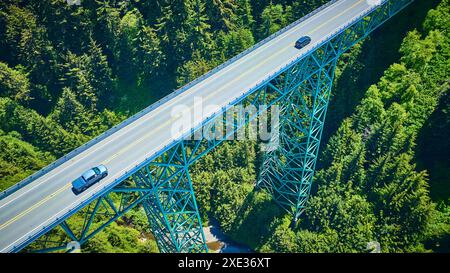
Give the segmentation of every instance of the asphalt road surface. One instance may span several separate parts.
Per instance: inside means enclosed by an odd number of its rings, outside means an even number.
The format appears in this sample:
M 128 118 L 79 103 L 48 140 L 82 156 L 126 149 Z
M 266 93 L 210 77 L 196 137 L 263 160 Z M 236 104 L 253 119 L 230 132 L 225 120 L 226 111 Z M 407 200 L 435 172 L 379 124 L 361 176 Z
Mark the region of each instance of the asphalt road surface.
M 182 132 L 174 133 L 173 126 L 179 119 L 173 112 L 175 106 L 182 106 L 187 109 L 193 109 L 195 100 L 202 100 L 203 115 L 193 115 L 191 119 L 185 119 L 189 124 L 189 128 L 201 123 L 202 119 L 212 114 L 215 109 L 210 105 L 224 106 L 241 96 L 269 75 L 276 72 L 283 66 L 307 51 L 331 34 L 370 9 L 371 2 L 364 0 L 342 0 L 337 2 L 284 33 L 227 66 L 133 122 L 37 179 L 6 197 L 0 201 L 0 252 L 12 251 L 13 246 L 23 246 L 29 237 L 41 233 L 43 226 L 47 226 L 70 209 L 80 208 L 80 201 L 85 200 L 109 184 L 149 156 L 162 150 L 163 147 L 179 137 Z M 106 165 L 110 173 L 106 178 L 78 195 L 74 195 L 70 183 L 88 169 L 99 164 Z M 306 34 L 312 38 L 311 44 L 300 51 L 294 47 L 295 41 Z

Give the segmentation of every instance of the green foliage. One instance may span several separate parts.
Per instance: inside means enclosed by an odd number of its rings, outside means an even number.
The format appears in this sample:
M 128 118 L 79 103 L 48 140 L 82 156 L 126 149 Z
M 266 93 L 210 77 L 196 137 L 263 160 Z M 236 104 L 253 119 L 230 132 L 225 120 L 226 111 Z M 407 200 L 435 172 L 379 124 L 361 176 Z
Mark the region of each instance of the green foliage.
M 217 42 L 217 49 L 220 54 L 216 57 L 220 60 L 225 61 L 230 58 L 240 53 L 246 49 L 250 47 L 255 43 L 252 32 L 248 29 L 244 28 L 238 28 L 238 29 L 231 31 L 227 33 L 221 31 L 218 35 Z
M 188 41 L 189 27 L 187 24 L 189 13 L 189 1 L 175 0 L 177 1 L 163 1 L 161 4 L 157 20 L 156 29 L 158 36 L 160 40 L 164 55 L 167 56 L 167 60 L 166 64 L 168 68 L 173 68 L 177 66 L 177 64 L 184 62 L 192 53 L 187 42 Z
M 340 59 L 336 74 L 337 82 L 328 122 L 329 132 L 334 132 L 325 148 L 315 180 L 312 197 L 301 221 L 295 228 L 291 226 L 292 219 L 274 203 L 269 194 L 254 189 L 259 161 L 255 142 L 225 142 L 190 169 L 203 222 L 214 217 L 231 238 L 261 252 L 363 252 L 368 241 L 379 241 L 384 252 L 448 251 L 450 228 L 448 203 L 434 204 L 429 197 L 429 185 L 442 193 L 440 199 L 448 198 L 448 180 L 448 79 L 450 74 L 449 1 L 443 0 L 437 9 L 431 10 L 424 21 L 422 32 L 409 31 L 400 47 L 401 35 L 396 31 L 384 32 L 359 45 Z M 124 119 L 123 111 L 129 115 L 181 85 L 189 82 L 326 2 L 326 0 L 263 0 L 88 1 L 81 6 L 70 6 L 61 0 L 0 2 L 0 50 L 5 53 L 0 56 L 0 189 L 5 189 Z M 158 252 L 143 208 L 136 208 L 89 240 L 83 252 Z M 84 219 L 77 214 L 68 221 L 80 230 Z M 412 28 L 421 22 L 408 17 L 402 22 Z M 65 238 L 62 230 L 54 230 L 53 238 Z M 395 58 L 399 62 L 389 66 Z M 420 164 L 416 167 L 417 156 Z
M 212 64 L 206 60 L 197 52 L 194 55 L 193 59 L 188 61 L 180 67 L 178 69 L 177 82 L 178 86 L 182 86 L 201 76 L 205 74 L 213 68 Z
M 83 136 L 70 134 L 55 122 L 43 117 L 34 111 L 25 108 L 7 98 L 0 98 L 0 129 L 4 130 L 5 132 L 16 131 L 22 136 L 24 140 L 30 143 L 34 146 L 44 151 L 52 152 L 55 156 L 61 156 L 79 146 L 85 141 L 88 140 Z
M 88 60 L 86 66 L 87 71 L 88 69 L 88 75 L 90 82 L 90 84 L 95 91 L 96 95 L 100 100 L 104 100 L 108 101 L 108 99 L 111 95 L 112 90 L 114 87 L 114 81 L 112 75 L 112 71 L 109 65 L 107 60 L 107 56 L 103 54 L 103 50 L 95 40 L 91 39 L 89 45 L 87 54 Z M 105 102 L 100 105 L 107 105 Z
M 247 27 L 251 29 L 253 28 L 254 21 L 253 10 L 252 4 L 250 0 L 236 0 L 235 2 L 237 6 L 236 11 L 236 15 L 234 18 L 235 23 L 236 27 L 240 28 L 243 27 Z
M 100 253 L 104 252 L 107 253 L 151 253 L 158 252 L 155 241 L 141 236 L 137 230 L 130 227 L 119 225 L 115 222 L 113 222 L 102 231 L 87 242 L 83 248 L 83 252 Z
M 450 29 L 450 23 L 448 19 L 448 15 L 450 12 L 450 2 L 447 0 L 442 0 L 440 4 L 439 3 L 439 8 L 433 9 L 429 11 L 427 16 L 423 24 L 425 30 L 429 32 L 433 30 L 439 30 L 448 34 L 448 33 Z
M 418 142 L 418 165 L 425 169 L 429 170 L 430 174 L 430 183 L 431 197 L 435 200 L 446 200 L 449 195 L 450 197 L 450 179 L 448 175 L 448 170 L 450 167 L 450 159 L 448 156 L 448 152 L 450 149 L 450 141 L 448 141 L 448 135 L 450 135 L 450 92 L 448 92 L 448 86 L 443 86 L 446 90 L 441 98 L 436 110 L 434 112 L 419 135 Z M 435 143 L 439 143 L 439 149 L 436 149 Z
M 9 5 L 6 10 L 0 13 L 3 22 L 5 22 L 5 30 L 2 39 L 2 43 L 6 44 L 10 50 L 9 57 L 16 62 L 32 64 L 36 63 L 36 58 L 34 48 L 42 46 L 43 41 L 45 33 L 45 29 L 38 25 L 36 17 L 31 11 L 25 8 L 20 8 L 14 5 Z
M 210 20 L 212 26 L 216 29 L 227 30 L 231 29 L 235 27 L 233 20 L 236 16 L 235 11 L 237 7 L 235 1 L 227 0 L 223 1 L 213 0 L 205 0 L 206 5 L 205 6 L 207 11 L 207 15 Z
M 43 111 L 49 104 L 48 102 L 55 93 L 55 88 L 57 84 L 57 77 L 56 54 L 54 49 L 47 36 L 47 31 L 44 26 L 40 25 L 36 16 L 28 8 L 21 8 L 14 5 L 10 5 L 0 11 L 0 20 L 4 26 L 4 30 L 0 30 L 0 36 L 2 49 L 9 53 L 1 57 L 11 67 L 19 65 L 23 66 L 23 71 L 27 74 L 30 81 L 31 88 L 30 93 L 34 99 L 32 105 L 38 110 Z
M 80 132 L 80 129 L 76 130 L 76 129 L 72 127 L 78 127 L 85 128 L 90 122 L 91 117 L 87 115 L 88 113 L 85 108 L 77 99 L 74 93 L 68 88 L 64 88 L 63 92 L 61 96 L 55 106 L 54 110 L 49 116 L 50 119 L 62 125 L 65 129 L 73 132 L 76 131 Z
M 439 30 L 429 29 L 433 21 L 442 16 L 441 11 L 430 13 L 431 19 L 426 20 L 425 26 L 428 30 L 428 35 L 424 38 L 416 31 L 411 32 L 406 36 L 400 49 L 401 63 L 390 66 L 376 85 L 371 86 L 351 117 L 343 121 L 334 136 L 332 136 L 323 153 L 322 168 L 316 175 L 314 194 L 310 199 L 305 213 L 305 217 L 295 229 L 290 228 L 287 220 L 274 223 L 274 233 L 261 248 L 261 251 L 302 252 L 363 252 L 370 241 L 379 241 L 383 252 L 407 252 L 428 251 L 426 247 L 442 250 L 441 243 L 448 243 L 448 231 L 447 210 L 443 204 L 437 211 L 429 196 L 428 176 L 425 171 L 419 171 L 413 162 L 417 137 L 437 105 L 440 96 L 448 91 L 448 65 L 449 41 Z M 446 9 L 444 1 L 438 9 Z
M 154 75 L 158 70 L 163 57 L 160 47 L 160 42 L 155 31 L 152 27 L 146 26 L 142 14 L 136 9 L 132 9 L 125 14 L 121 19 L 118 28 L 118 36 L 114 52 L 116 60 L 119 77 L 128 82 L 142 81 Z
M 425 232 L 430 221 L 431 216 L 434 209 L 433 205 L 430 201 L 426 176 L 424 172 L 418 173 L 413 170 L 415 166 L 410 163 L 410 156 L 406 154 L 401 154 L 400 156 L 392 158 L 380 158 L 379 161 L 375 162 L 369 171 L 368 177 L 372 178 L 368 183 L 368 198 L 375 207 L 375 212 L 378 217 L 377 227 L 378 239 L 384 251 L 393 252 L 406 251 L 408 248 L 416 246 Z
M 446 202 L 440 201 L 437 206 L 437 210 L 433 214 L 431 222 L 426 233 L 424 237 L 426 238 L 425 245 L 427 248 L 432 249 L 438 252 L 444 252 L 448 253 L 450 250 L 450 204 L 450 199 Z
M 21 71 L 10 68 L 6 63 L 0 62 L 0 97 L 8 97 L 17 101 L 26 101 L 30 99 L 30 84 L 26 74 Z
M 271 235 L 273 231 L 269 226 L 285 212 L 280 207 L 274 203 L 270 195 L 265 191 L 252 191 L 246 196 L 242 205 L 239 209 L 238 214 L 229 233 L 230 237 L 236 241 L 244 244 L 254 249 L 258 249 Z
M 91 137 L 95 137 L 114 125 L 121 121 L 122 117 L 106 109 L 101 112 L 94 111 L 90 111 L 83 106 L 77 99 L 77 96 L 68 88 L 64 88 L 62 94 L 51 113 L 49 114 L 48 119 L 56 122 L 62 126 L 67 131 L 76 135 L 85 135 Z
M 242 206 L 246 195 L 251 191 L 252 186 L 233 182 L 229 174 L 223 171 L 218 171 L 213 177 L 212 184 L 213 182 L 211 197 L 214 201 L 211 207 L 212 216 L 217 219 L 225 232 L 228 232 L 232 227 L 233 223 L 238 215 L 237 213 Z
M 275 32 L 279 30 L 286 25 L 286 19 L 284 14 L 285 10 L 284 10 L 282 5 L 278 4 L 279 5 L 269 5 L 263 12 L 261 16 L 262 21 L 260 26 L 258 32 L 260 36 L 258 37 L 266 37 Z
M 438 44 L 435 43 L 433 37 L 429 36 L 426 40 L 422 40 L 418 31 L 414 31 L 409 33 L 405 39 L 400 51 L 403 54 L 402 59 L 403 62 L 409 64 L 415 71 L 419 71 L 427 69 L 430 61 L 436 52 L 436 48 Z
M 265 244 L 261 247 L 260 251 L 264 252 L 291 253 L 296 252 L 298 247 L 296 243 L 296 235 L 294 231 L 289 227 L 291 223 L 292 219 L 289 217 L 285 217 L 282 219 L 278 219 L 272 224 L 275 228 L 272 227 L 273 231 L 271 236 Z
M 27 142 L 23 141 L 18 133 L 13 131 L 7 134 L 0 130 L 0 190 L 5 189 L 15 184 L 34 172 L 44 167 L 55 159 L 54 157 L 47 153 L 41 151 Z

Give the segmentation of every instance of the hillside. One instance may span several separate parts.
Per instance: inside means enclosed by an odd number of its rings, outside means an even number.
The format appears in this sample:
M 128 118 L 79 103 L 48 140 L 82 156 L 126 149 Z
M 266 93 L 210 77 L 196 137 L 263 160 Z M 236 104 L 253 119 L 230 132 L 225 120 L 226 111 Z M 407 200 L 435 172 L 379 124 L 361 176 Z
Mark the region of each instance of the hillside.
M 224 232 L 234 240 L 260 252 L 364 252 L 369 241 L 378 241 L 384 252 L 450 251 L 450 233 L 449 126 L 448 94 L 450 71 L 449 0 L 423 1 L 418 0 L 344 55 L 339 62 L 322 145 L 322 152 L 311 198 L 305 215 L 296 227 L 290 225 L 292 219 L 273 202 L 268 194 L 254 188 L 262 156 L 257 141 L 226 142 L 203 158 L 190 169 L 204 225 L 212 218 L 216 219 Z M 4 190 L 179 87 L 201 75 L 262 39 L 327 2 L 323 0 L 308 1 L 278 0 L 189 0 L 161 1 L 81 0 L 83 5 L 69 5 L 63 0 L 7 0 L 0 2 L 0 126 L 0 190 Z M 158 252 L 143 209 L 137 208 L 90 240 L 83 250 L 87 252 Z M 77 215 L 69 219 L 73 225 L 82 224 L 83 216 Z M 62 236 L 58 229 L 50 236 Z

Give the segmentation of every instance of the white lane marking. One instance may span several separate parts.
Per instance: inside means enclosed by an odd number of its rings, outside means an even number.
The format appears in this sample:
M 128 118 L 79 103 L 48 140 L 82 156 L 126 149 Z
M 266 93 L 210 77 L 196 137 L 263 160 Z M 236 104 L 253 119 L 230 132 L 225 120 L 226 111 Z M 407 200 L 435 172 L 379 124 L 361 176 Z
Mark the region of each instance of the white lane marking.
M 128 150 L 132 147 L 136 146 L 143 138 L 142 138 L 138 140 L 138 143 L 135 143 L 126 147 L 114 155 L 112 158 L 114 158 L 120 154 L 122 152 Z M 309 32 L 311 33 L 315 32 L 318 29 L 323 27 L 326 23 L 323 23 L 325 24 L 321 24 L 319 27 Z M 363 0 L 361 0 L 352 6 L 352 7 L 359 4 Z M 336 15 L 336 16 L 332 18 L 327 21 L 327 22 L 331 21 L 337 16 L 339 16 L 340 15 Z M 211 97 L 215 94 L 213 93 L 209 95 L 206 97 Z M 161 131 L 159 130 L 162 129 L 163 126 L 160 126 L 157 131 Z M 282 52 L 290 48 L 286 48 L 283 50 L 279 52 Z M 155 132 L 150 132 L 149 136 L 150 134 L 151 135 Z M 192 126 L 194 127 L 195 125 L 195 120 L 194 123 Z M 304 52 L 308 49 L 304 49 L 303 52 Z M 148 136 L 145 136 L 146 139 Z M 346 11 L 349 10 L 348 8 Z M 266 63 L 268 61 L 267 59 Z M 109 158 L 109 160 L 108 163 L 110 160 Z M 265 63 L 264 61 L 263 63 Z
M 36 227 L 21 237 L 10 244 L 0 251 L 1 252 L 3 252 L 8 248 L 12 246 L 18 241 L 25 237 L 30 233 L 41 227 L 43 225 L 52 219 L 57 217 L 60 213 L 71 208 L 74 204 L 79 203 L 79 204 L 83 201 L 87 200 L 92 194 L 96 194 L 95 190 L 99 189 L 102 185 L 103 187 L 105 183 L 98 183 L 93 187 L 89 188 L 89 190 L 85 192 L 86 193 L 82 196 L 87 198 L 81 199 L 83 200 L 78 199 L 56 213 Z M 117 173 L 121 173 L 125 171 L 128 167 L 127 165 L 127 167 L 123 169 L 119 172 Z M 141 160 L 138 160 L 131 164 L 132 165 L 142 161 Z M 114 177 L 111 177 L 111 180 L 114 181 Z M 159 148 L 160 148 L 164 147 L 161 144 Z
M 45 223 L 53 218 L 58 214 L 65 210 L 66 208 L 70 207 L 77 202 L 84 201 L 82 200 L 77 200 L 65 208 L 61 210 L 45 221 L 42 223 Z M 21 237 L 10 244 L 1 251 L 3 251 L 13 245 L 18 241 L 20 240 L 28 234 L 33 231 L 40 227 L 41 226 L 37 226 L 37 227 L 30 231 L 26 234 Z M 101 184 L 98 184 L 96 188 L 90 188 L 92 189 L 88 192 L 92 192 L 93 191 L 101 186 Z M 141 162 L 141 160 L 137 160 L 139 161 L 135 161 L 131 166 L 138 162 Z M 128 167 L 124 169 L 120 172 L 120 173 L 126 170 Z M 353 18 L 357 17 L 356 14 Z M 363 11 L 365 12 L 367 9 Z M 159 145 L 162 146 L 164 145 Z M 358 2 L 360 2 L 359 0 Z
M 91 155 L 98 150 L 128 132 L 130 129 L 140 125 L 144 122 L 153 117 L 158 113 L 164 110 L 179 100 L 185 97 L 190 93 L 194 93 L 200 91 L 202 86 L 209 83 L 206 79 L 205 80 L 191 87 L 192 89 L 177 96 L 162 105 L 164 107 L 159 107 L 121 129 L 114 134 L 100 142 L 92 146 L 82 153 L 82 157 L 77 156 L 63 163 L 69 163 L 74 160 L 79 161 Z M 282 40 L 288 36 L 296 32 L 299 27 L 305 27 L 313 22 L 321 16 L 328 13 L 335 8 L 336 8 L 346 1 L 340 1 L 320 12 L 316 14 L 308 20 L 301 23 L 267 43 L 261 46 L 254 51 L 245 56 L 240 62 L 235 62 L 223 69 L 212 75 L 216 77 L 229 71 L 248 62 L 248 61 L 264 52 L 267 48 L 275 45 L 275 40 Z M 45 178 L 40 182 L 36 183 L 33 187 L 29 188 L 25 191 L 23 191 L 18 195 L 1 205 L 0 208 L 6 206 L 52 178 L 64 171 L 71 166 L 69 164 L 61 168 L 57 167 L 58 169 L 55 173 L 51 171 L 52 174 L 48 177 L 43 176 L 39 178 Z M 129 130 L 122 130 L 132 124 L 135 126 L 127 128 Z M 247 58 L 250 54 L 252 58 Z

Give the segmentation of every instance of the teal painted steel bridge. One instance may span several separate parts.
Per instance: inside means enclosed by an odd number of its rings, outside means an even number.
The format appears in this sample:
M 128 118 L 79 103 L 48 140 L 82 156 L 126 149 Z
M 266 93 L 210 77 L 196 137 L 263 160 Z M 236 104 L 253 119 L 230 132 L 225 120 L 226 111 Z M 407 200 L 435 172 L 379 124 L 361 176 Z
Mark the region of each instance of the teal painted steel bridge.
M 41 247 L 39 251 L 67 250 L 69 245 L 82 245 L 110 224 L 138 205 L 142 205 L 147 215 L 148 221 L 161 252 L 206 252 L 207 248 L 189 171 L 192 164 L 274 105 L 279 105 L 279 121 L 274 129 L 278 131 L 276 147 L 266 151 L 256 186 L 270 192 L 277 203 L 298 219 L 305 208 L 313 179 L 337 61 L 342 54 L 413 1 L 411 0 L 334 0 L 267 38 L 223 64 L 140 112 L 0 194 L 0 252 L 18 252 L 33 242 Z M 171 128 L 176 121 L 170 113 L 174 107 L 183 105 L 190 109 L 195 107 L 195 98 L 200 98 L 208 105 L 217 105 L 215 110 L 205 110 L 203 115 L 188 120 L 186 128 L 173 135 Z M 105 164 L 110 171 L 107 177 L 80 194 L 74 194 L 70 183 L 84 171 L 99 164 Z M 189 137 L 207 128 L 214 130 L 214 125 L 219 119 L 225 123 L 227 132 L 224 138 L 210 139 L 202 135 L 193 139 Z M 224 114 L 235 106 L 255 106 L 256 111 L 241 121 L 224 119 Z M 81 229 L 74 229 L 67 220 L 75 213 L 82 213 L 85 219 Z M 311 43 L 300 50 L 293 46 L 300 36 L 311 36 Z M 56 240 L 47 234 L 56 229 L 65 233 Z

